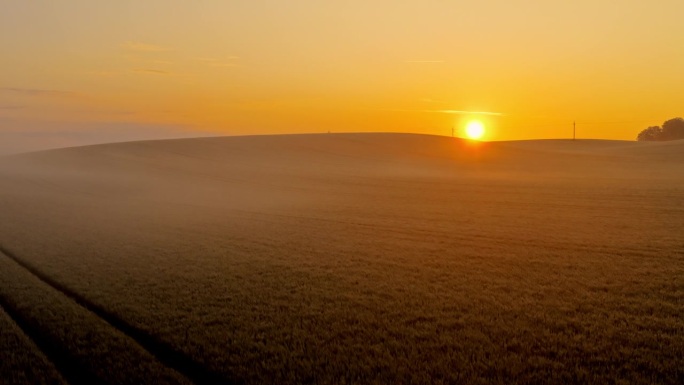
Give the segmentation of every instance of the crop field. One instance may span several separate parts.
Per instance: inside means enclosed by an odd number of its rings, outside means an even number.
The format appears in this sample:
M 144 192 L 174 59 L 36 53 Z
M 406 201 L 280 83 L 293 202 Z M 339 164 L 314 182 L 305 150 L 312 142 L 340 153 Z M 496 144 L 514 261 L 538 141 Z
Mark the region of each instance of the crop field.
M 1 378 L 9 384 L 684 384 L 684 141 L 654 143 L 580 140 L 473 143 L 445 137 L 404 134 L 322 134 L 188 139 L 111 144 L 47 151 L 0 158 L 0 274 Z

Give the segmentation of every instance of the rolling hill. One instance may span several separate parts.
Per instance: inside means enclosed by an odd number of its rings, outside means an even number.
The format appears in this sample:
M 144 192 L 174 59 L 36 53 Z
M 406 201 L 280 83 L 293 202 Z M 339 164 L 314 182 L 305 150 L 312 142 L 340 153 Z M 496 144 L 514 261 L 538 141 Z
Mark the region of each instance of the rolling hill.
M 25 375 L 36 365 L 42 383 L 281 383 L 588 383 L 677 384 L 684 380 L 681 358 L 684 347 L 684 142 L 644 143 L 618 141 L 562 140 L 478 143 L 428 135 L 370 133 L 230 137 L 115 143 L 0 157 L 0 297 L 4 346 L 2 376 L 17 384 L 40 382 Z

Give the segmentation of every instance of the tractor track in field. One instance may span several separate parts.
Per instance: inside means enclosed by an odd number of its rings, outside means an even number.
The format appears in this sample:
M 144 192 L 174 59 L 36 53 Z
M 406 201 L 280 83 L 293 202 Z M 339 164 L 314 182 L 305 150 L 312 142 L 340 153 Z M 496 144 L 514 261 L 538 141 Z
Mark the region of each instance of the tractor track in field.
M 86 371 L 83 371 L 75 361 L 70 359 L 64 348 L 51 343 L 48 339 L 44 338 L 39 328 L 33 326 L 22 317 L 20 312 L 8 303 L 5 297 L 0 294 L 0 307 L 20 329 L 38 348 L 41 352 L 54 366 L 62 377 L 68 384 L 75 385 L 86 385 L 95 384 L 99 382 L 97 378 Z
M 197 385 L 226 385 L 236 383 L 208 369 L 185 355 L 179 352 L 142 329 L 128 323 L 115 314 L 92 302 L 85 297 L 55 280 L 18 256 L 0 244 L 0 256 L 4 256 L 41 281 L 96 316 L 134 341 L 152 355 L 163 365 L 181 374 Z M 78 364 L 70 360 L 65 347 L 56 346 L 48 340 L 44 338 L 39 328 L 32 325 L 25 318 L 18 309 L 14 308 L 4 296 L 0 295 L 0 304 L 27 336 L 31 338 L 34 342 L 53 363 L 69 383 L 74 385 L 99 383 L 91 374 L 82 370 Z

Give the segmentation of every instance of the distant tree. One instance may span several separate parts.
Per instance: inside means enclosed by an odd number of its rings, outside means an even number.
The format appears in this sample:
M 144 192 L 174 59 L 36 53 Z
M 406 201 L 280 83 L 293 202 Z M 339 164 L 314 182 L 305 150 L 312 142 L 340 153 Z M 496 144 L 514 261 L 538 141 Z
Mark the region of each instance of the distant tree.
M 684 139 L 684 119 L 680 117 L 668 120 L 661 126 L 652 126 L 645 129 L 638 134 L 637 139 L 639 141 L 664 141 Z
M 662 130 L 660 126 L 652 126 L 645 129 L 638 134 L 637 139 L 639 141 L 657 141 L 661 140 Z
M 662 126 L 661 140 L 673 140 L 684 139 L 684 119 L 680 118 L 676 118 L 668 120 Z

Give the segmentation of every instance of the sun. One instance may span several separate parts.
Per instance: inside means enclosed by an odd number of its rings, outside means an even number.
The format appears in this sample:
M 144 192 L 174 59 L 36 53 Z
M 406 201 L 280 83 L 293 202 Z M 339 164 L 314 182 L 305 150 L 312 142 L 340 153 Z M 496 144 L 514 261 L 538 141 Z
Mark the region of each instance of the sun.
M 484 136 L 485 132 L 485 127 L 483 123 L 477 120 L 474 120 L 467 123 L 465 130 L 466 134 L 469 139 L 478 140 Z

